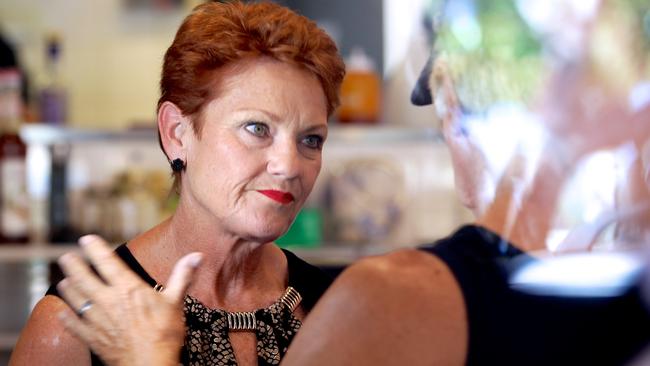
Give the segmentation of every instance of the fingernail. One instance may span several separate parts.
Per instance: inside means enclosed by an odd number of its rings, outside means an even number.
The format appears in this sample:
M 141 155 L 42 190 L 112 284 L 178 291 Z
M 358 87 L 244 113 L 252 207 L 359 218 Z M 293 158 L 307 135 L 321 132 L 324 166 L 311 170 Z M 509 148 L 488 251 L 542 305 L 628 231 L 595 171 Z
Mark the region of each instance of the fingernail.
M 92 235 L 86 235 L 79 238 L 78 243 L 82 246 L 84 246 L 96 239 L 96 236 L 91 234 Z
M 197 253 L 192 253 L 189 259 L 189 264 L 193 267 L 195 268 L 199 266 L 202 261 L 203 257 L 203 254 L 199 252 L 195 252 Z
M 70 253 L 66 253 L 59 257 L 60 258 L 56 261 L 60 264 L 64 264 L 67 263 L 70 259 L 72 254 Z

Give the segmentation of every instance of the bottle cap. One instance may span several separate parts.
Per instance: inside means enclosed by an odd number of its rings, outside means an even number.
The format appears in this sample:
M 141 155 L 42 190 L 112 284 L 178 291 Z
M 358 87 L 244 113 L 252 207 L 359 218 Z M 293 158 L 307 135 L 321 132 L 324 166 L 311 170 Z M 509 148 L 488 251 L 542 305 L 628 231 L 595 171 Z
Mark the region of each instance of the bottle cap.
M 346 65 L 349 71 L 355 71 L 374 72 L 376 68 L 374 62 L 366 53 L 363 48 L 359 47 L 354 47 L 351 51 L 350 55 L 346 61 Z
M 51 33 L 53 34 L 48 35 L 46 41 L 46 51 L 47 57 L 53 60 L 54 60 L 58 59 L 61 49 L 59 36 L 55 33 Z

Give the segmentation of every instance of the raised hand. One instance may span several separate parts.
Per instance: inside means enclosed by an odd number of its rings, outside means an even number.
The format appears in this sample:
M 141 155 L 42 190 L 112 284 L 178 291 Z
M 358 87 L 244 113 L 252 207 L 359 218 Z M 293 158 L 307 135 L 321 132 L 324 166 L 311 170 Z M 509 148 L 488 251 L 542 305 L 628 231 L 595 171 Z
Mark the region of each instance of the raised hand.
M 81 257 L 74 253 L 66 254 L 58 260 L 66 278 L 56 287 L 71 308 L 60 314 L 61 320 L 67 329 L 85 342 L 107 365 L 177 365 L 184 338 L 185 330 L 182 309 L 183 299 L 194 273 L 202 258 L 201 253 L 192 253 L 185 256 L 178 261 L 173 270 L 165 290 L 161 292 L 155 291 L 127 267 L 114 253 L 107 243 L 99 237 L 90 235 L 81 238 L 79 242 L 85 254 L 99 275 L 99 278 Z

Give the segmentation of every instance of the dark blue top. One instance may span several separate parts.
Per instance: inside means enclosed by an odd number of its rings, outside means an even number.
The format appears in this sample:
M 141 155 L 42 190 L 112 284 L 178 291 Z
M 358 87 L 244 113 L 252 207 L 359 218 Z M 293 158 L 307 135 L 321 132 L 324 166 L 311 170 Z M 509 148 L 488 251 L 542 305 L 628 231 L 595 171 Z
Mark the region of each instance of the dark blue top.
M 536 295 L 515 290 L 509 284 L 510 275 L 522 264 L 535 260 L 503 240 L 497 235 L 485 229 L 474 226 L 465 226 L 449 237 L 421 249 L 441 258 L 454 274 L 463 294 L 468 318 L 469 345 L 467 359 L 467 365 L 622 365 L 640 352 L 650 339 L 650 316 L 641 299 L 637 284 L 631 285 L 622 295 L 606 297 L 582 297 Z
M 332 282 L 332 278 L 318 268 L 304 261 L 288 250 L 282 249 L 287 260 L 288 270 L 288 285 L 296 289 L 302 297 L 301 305 L 307 314 L 313 307 Z M 148 284 L 153 287 L 158 283 L 151 277 L 132 254 L 126 245 L 126 243 L 116 248 L 115 252 L 129 267 L 133 271 L 143 280 Z M 91 364 L 94 366 L 104 365 L 97 355 L 91 352 Z M 46 294 L 49 295 L 59 296 L 55 283 L 48 290 Z M 181 353 L 183 364 L 185 364 L 188 357 L 186 348 L 184 347 Z

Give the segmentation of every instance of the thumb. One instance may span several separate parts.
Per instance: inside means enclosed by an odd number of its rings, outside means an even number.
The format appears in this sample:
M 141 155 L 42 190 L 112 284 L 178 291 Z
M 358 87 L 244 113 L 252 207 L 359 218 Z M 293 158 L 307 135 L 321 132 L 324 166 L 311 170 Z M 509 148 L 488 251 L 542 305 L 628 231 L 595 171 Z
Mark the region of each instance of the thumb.
M 175 265 L 169 278 L 168 285 L 163 293 L 166 297 L 175 303 L 180 303 L 184 297 L 187 290 L 195 274 L 196 270 L 199 266 L 203 257 L 202 253 L 194 252 L 182 257 Z

